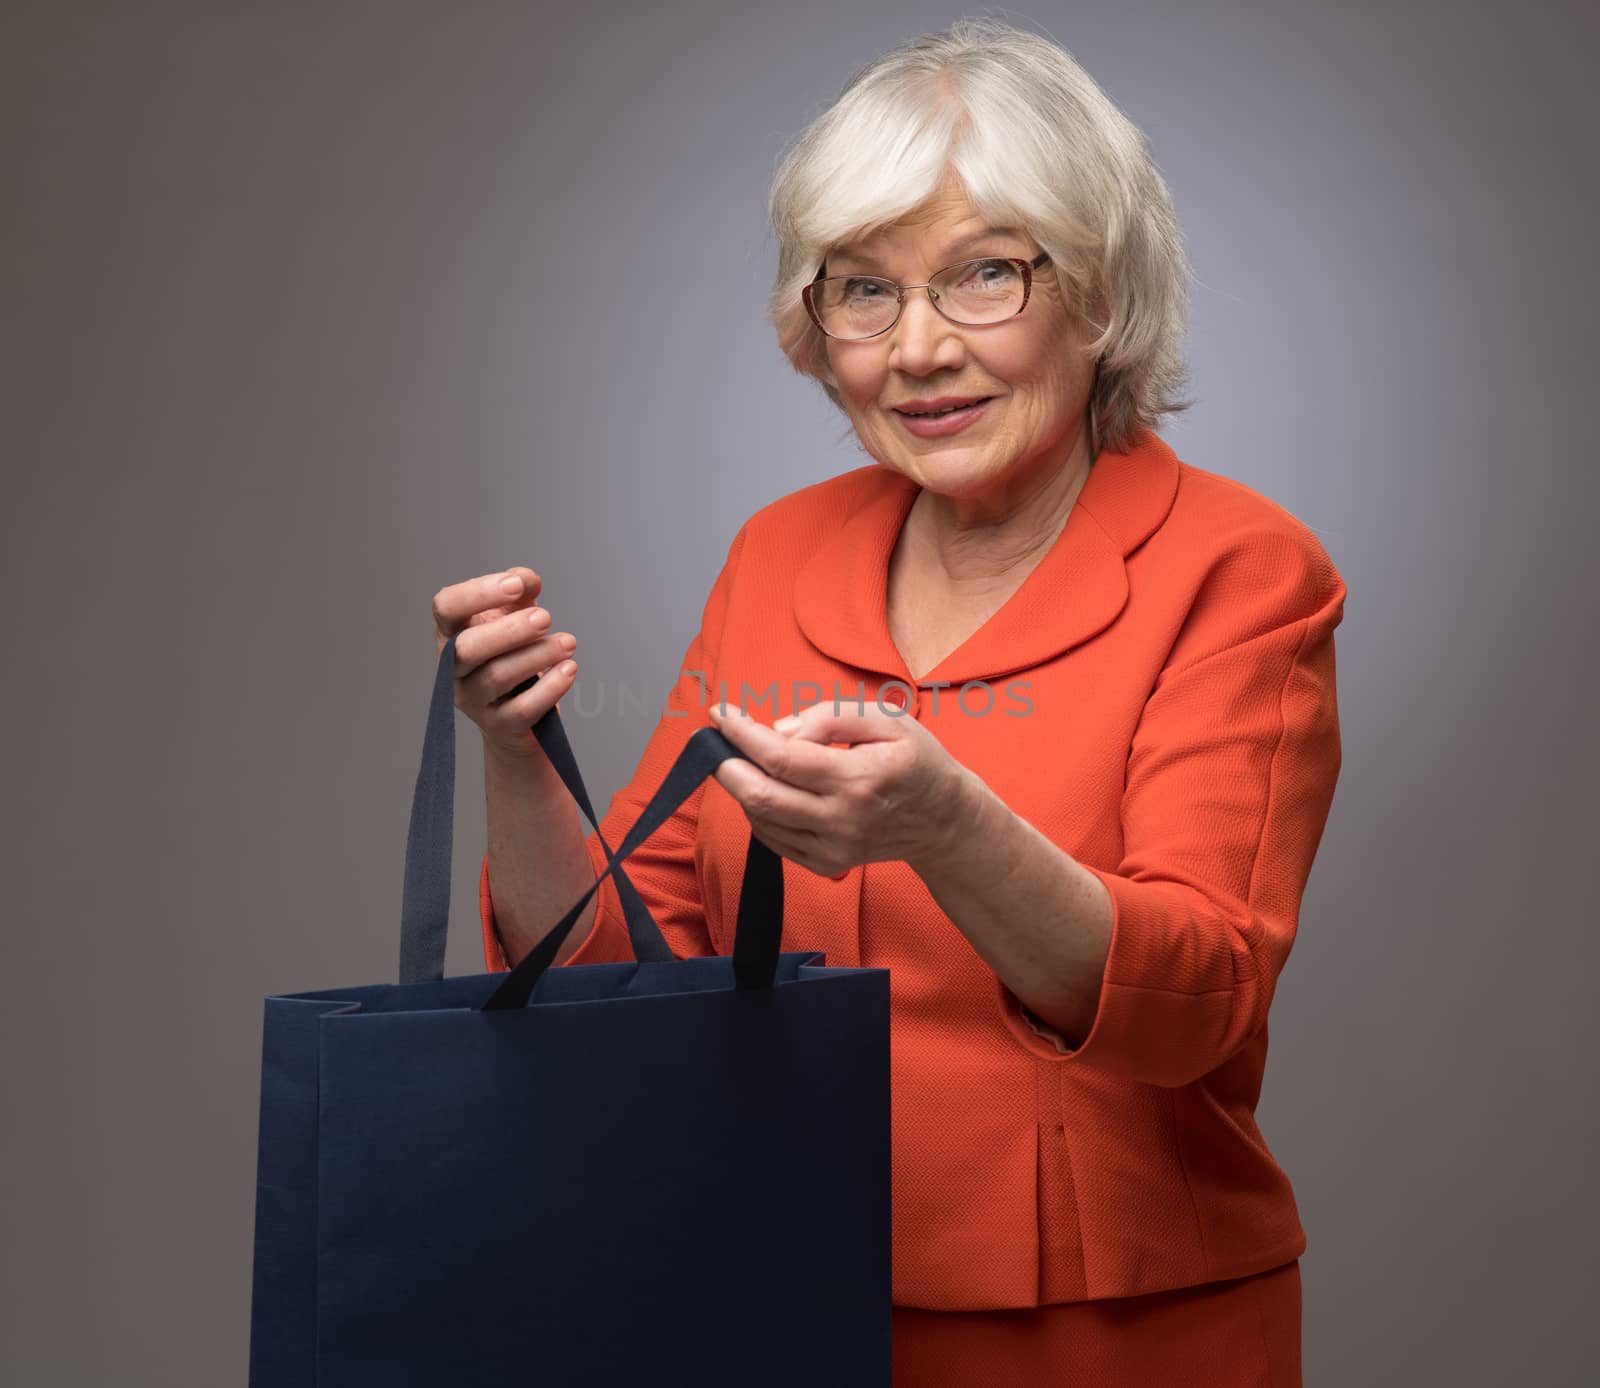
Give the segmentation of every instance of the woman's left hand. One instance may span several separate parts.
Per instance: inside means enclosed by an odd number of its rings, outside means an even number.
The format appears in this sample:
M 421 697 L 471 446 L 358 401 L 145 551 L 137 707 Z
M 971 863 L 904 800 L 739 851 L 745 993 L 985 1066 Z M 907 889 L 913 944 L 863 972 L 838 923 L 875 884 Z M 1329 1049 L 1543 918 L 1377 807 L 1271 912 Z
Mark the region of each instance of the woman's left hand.
M 874 706 L 815 704 L 769 728 L 731 704 L 710 706 L 711 723 L 748 759 L 728 758 L 715 769 L 715 778 L 743 807 L 756 837 L 777 853 L 822 876 L 836 877 L 861 863 L 904 860 L 914 865 L 939 851 L 952 833 L 959 833 L 968 771 L 910 714 L 889 714 Z

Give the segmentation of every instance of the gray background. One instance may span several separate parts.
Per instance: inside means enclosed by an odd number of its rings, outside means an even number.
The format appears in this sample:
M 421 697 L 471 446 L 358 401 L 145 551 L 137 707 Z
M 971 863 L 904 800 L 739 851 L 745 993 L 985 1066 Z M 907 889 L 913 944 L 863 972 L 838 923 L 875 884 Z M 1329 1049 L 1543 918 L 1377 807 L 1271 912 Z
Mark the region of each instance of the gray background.
M 521 561 L 541 571 L 558 626 L 578 633 L 583 716 L 565 720 L 601 804 L 632 769 L 734 530 L 760 504 L 865 461 L 818 390 L 789 372 L 762 318 L 775 255 L 764 203 L 776 156 L 861 62 L 962 12 L 933 4 L 852 5 L 71 4 L 7 7 L 3 40 L 6 610 L 4 1150 L 0 1380 L 21 1385 L 224 1385 L 245 1379 L 261 997 L 392 974 L 405 829 L 433 661 L 428 601 L 440 585 Z M 1308 1384 L 1574 1385 L 1593 1354 L 1594 910 L 1579 869 L 1592 861 L 1595 584 L 1593 23 L 1572 6 L 1128 2 L 997 11 L 1066 45 L 1152 140 L 1194 259 L 1193 414 L 1165 434 L 1183 459 L 1259 488 L 1316 529 L 1351 589 L 1338 649 L 1345 767 L 1276 1007 L 1261 1125 L 1301 1200 Z M 477 737 L 462 719 L 453 972 L 480 972 L 474 890 L 484 831 Z M 484 1330 L 516 1324 L 516 1286 Z

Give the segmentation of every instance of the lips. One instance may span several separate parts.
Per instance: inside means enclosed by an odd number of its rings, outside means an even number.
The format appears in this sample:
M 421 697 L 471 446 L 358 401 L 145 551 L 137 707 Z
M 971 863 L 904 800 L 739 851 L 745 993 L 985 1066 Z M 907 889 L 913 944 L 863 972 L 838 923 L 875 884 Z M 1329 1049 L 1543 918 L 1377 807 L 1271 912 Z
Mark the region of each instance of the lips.
M 931 415 L 921 416 L 901 412 L 901 428 L 911 436 L 923 440 L 946 439 L 960 434 L 986 417 L 991 399 L 981 399 L 976 402 Z
M 950 396 L 936 398 L 925 401 L 913 401 L 892 407 L 898 412 L 909 415 L 934 415 L 985 401 L 994 397 L 981 396 L 975 397 L 961 397 Z

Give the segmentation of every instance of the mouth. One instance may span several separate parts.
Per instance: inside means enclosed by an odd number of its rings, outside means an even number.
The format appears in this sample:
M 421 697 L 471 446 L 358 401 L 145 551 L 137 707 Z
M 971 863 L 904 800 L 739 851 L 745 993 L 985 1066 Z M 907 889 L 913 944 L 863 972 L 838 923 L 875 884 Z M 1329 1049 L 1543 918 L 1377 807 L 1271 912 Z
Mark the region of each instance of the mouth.
M 909 418 L 937 418 L 979 404 L 985 403 L 995 397 L 984 396 L 980 397 L 942 397 L 932 400 L 891 407 L 897 412 Z
M 903 430 L 913 437 L 924 440 L 943 440 L 963 433 L 970 428 L 978 427 L 980 421 L 987 417 L 988 406 L 995 397 L 976 397 L 970 403 L 948 404 L 941 402 L 930 412 L 911 412 L 897 408 Z M 919 402 L 925 410 L 936 402 Z

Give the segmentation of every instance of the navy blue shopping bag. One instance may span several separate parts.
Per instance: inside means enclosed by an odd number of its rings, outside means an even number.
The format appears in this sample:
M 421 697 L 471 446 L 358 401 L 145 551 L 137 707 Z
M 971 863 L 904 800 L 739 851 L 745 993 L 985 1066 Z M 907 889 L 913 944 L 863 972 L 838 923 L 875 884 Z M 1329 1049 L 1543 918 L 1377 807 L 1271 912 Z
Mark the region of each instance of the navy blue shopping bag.
M 695 1385 L 699 1388 L 888 1385 L 890 1365 L 890 1134 L 887 970 L 828 968 L 821 954 L 781 953 L 781 860 L 751 837 L 732 956 L 675 960 L 620 864 L 726 757 L 742 755 L 715 728 L 697 730 L 606 867 L 618 885 L 638 963 L 548 967 L 598 881 L 512 972 L 443 978 L 452 839 L 455 638 L 437 665 L 405 859 L 400 982 L 269 997 L 265 1004 L 250 1356 L 251 1388 L 476 1388 L 480 1385 Z M 597 822 L 554 709 L 533 730 L 592 824 Z

